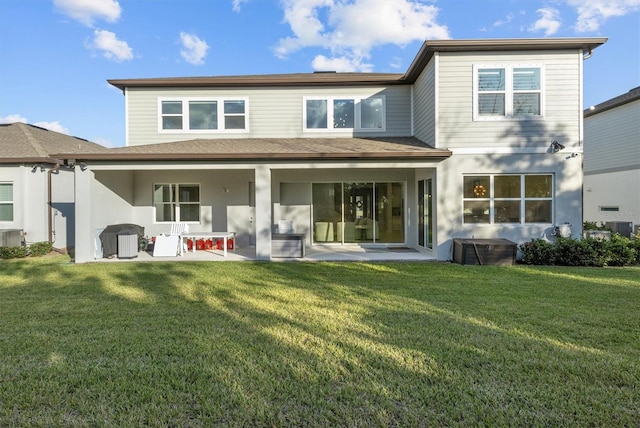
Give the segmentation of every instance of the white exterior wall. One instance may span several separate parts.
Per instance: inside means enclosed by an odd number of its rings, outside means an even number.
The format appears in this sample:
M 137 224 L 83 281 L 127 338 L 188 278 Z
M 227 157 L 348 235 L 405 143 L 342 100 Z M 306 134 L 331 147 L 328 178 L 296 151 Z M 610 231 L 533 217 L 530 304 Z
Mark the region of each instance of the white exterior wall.
M 413 95 L 414 133 L 417 138 L 435 147 L 439 142 L 436 137 L 436 93 L 436 72 L 438 57 L 437 54 L 432 61 L 426 66 L 414 85 Z
M 474 148 L 481 147 L 502 148 L 506 147 L 521 148 L 547 148 L 553 139 L 569 148 L 577 148 L 581 146 L 580 126 L 582 114 L 581 99 L 581 70 L 582 54 L 577 50 L 572 51 L 527 52 L 485 53 L 440 53 L 438 58 L 436 103 L 438 107 L 438 141 L 437 146 L 443 148 Z M 538 65 L 543 66 L 544 120 L 493 120 L 473 121 L 473 69 L 474 65 Z
M 48 216 L 48 203 L 47 168 L 43 171 L 39 168 L 32 173 L 32 165 L 3 165 L 0 169 L 0 182 L 13 183 L 13 222 L 0 222 L 0 229 L 21 229 L 26 234 L 25 239 L 28 244 L 39 242 L 49 241 Z M 56 248 L 66 248 L 66 224 L 60 223 L 59 230 L 62 239 L 53 243 Z
M 128 89 L 126 93 L 127 129 L 127 146 L 187 140 L 199 138 L 284 138 L 317 137 L 325 138 L 340 137 L 407 136 L 411 134 L 411 86 L 398 86 L 389 87 L 347 88 L 342 87 L 326 88 L 225 89 L 200 88 L 188 89 L 173 89 L 169 88 L 155 89 L 142 88 Z M 248 132 L 159 132 L 158 123 L 159 119 L 158 98 L 173 98 L 195 97 L 235 97 L 248 99 Z M 354 132 L 350 129 L 343 132 L 303 132 L 303 101 L 306 96 L 350 96 L 365 97 L 383 94 L 386 101 L 386 132 Z
M 640 181 L 640 168 L 634 170 L 584 175 L 584 220 L 597 223 L 616 222 L 631 222 L 635 225 L 640 225 L 640 192 L 638 188 Z M 602 211 L 600 207 L 618 207 L 619 211 Z
M 632 222 L 640 225 L 640 192 L 638 188 L 640 181 L 640 99 L 585 118 L 584 123 L 585 144 L 584 149 L 584 180 L 585 184 L 584 201 L 584 217 L 586 221 L 600 222 L 617 221 Z M 618 212 L 601 211 L 601 207 L 619 207 Z
M 572 237 L 580 237 L 582 232 L 582 191 L 581 156 L 571 157 L 559 153 L 555 154 L 510 155 L 466 155 L 456 154 L 439 165 L 437 173 L 438 191 L 436 207 L 438 225 L 436 229 L 437 255 L 440 260 L 449 260 L 452 256 L 452 238 L 505 238 L 520 244 L 535 238 L 552 239 L 553 227 L 566 222 L 572 224 Z M 553 223 L 547 224 L 463 224 L 463 174 L 523 174 L 551 173 L 554 177 Z

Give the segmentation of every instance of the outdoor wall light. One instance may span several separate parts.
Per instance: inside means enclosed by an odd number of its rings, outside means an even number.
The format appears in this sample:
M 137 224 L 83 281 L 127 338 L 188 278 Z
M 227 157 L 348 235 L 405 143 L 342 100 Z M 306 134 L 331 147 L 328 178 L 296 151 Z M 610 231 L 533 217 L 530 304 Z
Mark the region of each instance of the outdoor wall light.
M 82 162 L 78 162 L 77 164 L 83 172 L 88 168 L 86 164 Z
M 554 141 L 551 142 L 550 146 L 550 150 L 552 153 L 556 153 L 565 148 L 565 146 L 561 144 L 554 140 Z

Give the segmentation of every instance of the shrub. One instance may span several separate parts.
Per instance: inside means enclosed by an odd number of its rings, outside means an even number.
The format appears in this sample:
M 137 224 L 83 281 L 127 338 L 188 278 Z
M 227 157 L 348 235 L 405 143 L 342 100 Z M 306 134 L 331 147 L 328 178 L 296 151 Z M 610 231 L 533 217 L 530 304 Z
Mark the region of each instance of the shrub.
M 530 241 L 519 246 L 522 253 L 521 262 L 526 264 L 535 265 L 547 265 L 554 264 L 555 260 L 555 250 L 553 244 L 542 239 L 533 239 Z
M 541 239 L 536 239 L 520 245 L 522 255 L 521 262 L 526 264 L 539 265 L 590 266 L 625 266 L 640 262 L 640 239 L 630 240 L 617 234 L 613 234 L 610 240 L 598 238 L 588 238 L 581 240 L 566 238 L 557 238 L 555 242 L 551 243 Z
M 28 248 L 23 246 L 17 247 L 0 247 L 0 258 L 5 259 L 20 258 L 25 258 L 28 254 Z
M 596 222 L 585 221 L 583 224 L 583 230 L 596 230 L 611 231 L 611 229 L 604 224 L 606 223 L 601 222 L 598 226 Z
M 46 241 L 42 242 L 37 242 L 30 245 L 29 250 L 30 255 L 36 257 L 45 255 L 51 252 L 53 247 L 53 243 Z

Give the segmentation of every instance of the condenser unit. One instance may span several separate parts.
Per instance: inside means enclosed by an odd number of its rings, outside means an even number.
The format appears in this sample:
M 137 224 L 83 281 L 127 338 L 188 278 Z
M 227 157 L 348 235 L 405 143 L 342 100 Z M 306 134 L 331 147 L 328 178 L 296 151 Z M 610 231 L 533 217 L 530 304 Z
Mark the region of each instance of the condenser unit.
M 633 223 L 629 222 L 606 222 L 604 226 L 610 229 L 615 233 L 617 233 L 630 239 L 633 227 Z
M 0 247 L 18 247 L 22 245 L 22 230 L 18 229 L 5 229 L 0 231 Z
M 118 234 L 118 246 L 117 250 L 118 254 L 118 258 L 134 258 L 138 256 L 138 234 Z

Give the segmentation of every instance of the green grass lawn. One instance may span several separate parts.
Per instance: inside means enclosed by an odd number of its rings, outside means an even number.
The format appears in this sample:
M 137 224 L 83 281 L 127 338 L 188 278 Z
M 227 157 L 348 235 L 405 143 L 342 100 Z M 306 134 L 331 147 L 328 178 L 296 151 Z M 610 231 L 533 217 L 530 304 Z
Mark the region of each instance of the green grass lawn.
M 0 426 L 471 426 L 638 426 L 640 419 L 640 268 L 484 267 L 437 263 L 321 263 L 199 262 L 70 264 L 63 256 L 0 262 Z

